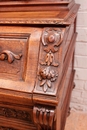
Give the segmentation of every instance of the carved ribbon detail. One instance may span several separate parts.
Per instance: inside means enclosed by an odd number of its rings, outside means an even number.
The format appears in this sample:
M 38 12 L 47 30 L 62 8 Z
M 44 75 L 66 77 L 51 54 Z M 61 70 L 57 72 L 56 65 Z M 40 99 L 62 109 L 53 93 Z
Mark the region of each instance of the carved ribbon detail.
M 54 122 L 55 110 L 54 109 L 44 108 L 46 107 L 35 106 L 33 109 L 34 123 L 38 125 L 39 128 L 40 126 L 40 130 L 43 130 L 41 129 L 46 130 L 52 130 L 53 122 Z
M 57 29 L 51 28 L 45 28 L 42 34 L 41 41 L 43 46 L 42 47 L 46 54 L 43 61 L 43 59 L 40 60 L 40 62 L 41 68 L 44 66 L 46 66 L 45 69 L 41 69 L 39 71 L 39 80 L 41 81 L 40 86 L 43 87 L 44 92 L 46 92 L 48 88 L 51 88 L 52 86 L 52 82 L 56 81 L 56 80 L 58 76 L 57 72 L 56 74 L 53 67 L 57 67 L 59 66 L 59 62 L 57 61 L 55 61 L 56 53 L 59 54 L 57 53 L 59 48 L 59 47 L 63 40 L 64 32 L 66 30 L 58 28 Z
M 2 60 L 8 60 L 9 63 L 11 63 L 15 60 L 13 59 L 20 60 L 22 56 L 22 54 L 17 55 L 10 51 L 6 50 L 5 50 L 1 52 L 0 55 L 0 60 L 4 61 Z

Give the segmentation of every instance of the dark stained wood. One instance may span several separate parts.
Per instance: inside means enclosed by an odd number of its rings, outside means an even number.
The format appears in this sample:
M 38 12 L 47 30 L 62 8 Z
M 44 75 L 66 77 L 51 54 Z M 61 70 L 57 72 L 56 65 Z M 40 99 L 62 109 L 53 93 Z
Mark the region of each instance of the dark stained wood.
M 75 86 L 73 82 L 74 78 L 74 55 L 76 36 L 77 36 L 76 29 L 76 21 L 77 13 L 79 8 L 79 4 L 75 4 L 75 0 L 14 0 L 1 0 L 0 3 L 0 130 L 64 130 L 65 125 L 67 116 L 70 114 L 70 110 L 69 106 L 71 94 L 72 90 Z

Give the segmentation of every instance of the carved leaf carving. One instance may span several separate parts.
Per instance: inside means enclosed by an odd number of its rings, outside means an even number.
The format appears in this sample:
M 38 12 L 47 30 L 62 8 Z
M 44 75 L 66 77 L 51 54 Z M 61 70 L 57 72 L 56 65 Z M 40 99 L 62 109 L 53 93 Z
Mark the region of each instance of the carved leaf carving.
M 51 88 L 51 84 L 52 85 L 50 80 L 47 80 L 47 84 L 49 88 Z
M 46 80 L 42 80 L 42 83 L 41 81 L 40 86 L 43 86 L 46 82 Z
M 9 63 L 11 63 L 15 60 L 13 59 L 20 60 L 22 56 L 22 54 L 17 55 L 12 52 L 8 50 L 5 50 L 1 52 L 0 55 L 0 60 L 4 61 L 2 60 L 8 60 Z
M 47 84 L 44 84 L 43 88 L 44 92 L 46 92 L 48 88 Z
M 55 62 L 54 55 L 51 51 L 48 53 L 47 52 L 46 59 L 46 60 L 39 63 L 42 65 L 46 65 L 51 66 L 49 65 L 56 67 L 60 66 L 59 65 L 59 63 L 57 62 Z

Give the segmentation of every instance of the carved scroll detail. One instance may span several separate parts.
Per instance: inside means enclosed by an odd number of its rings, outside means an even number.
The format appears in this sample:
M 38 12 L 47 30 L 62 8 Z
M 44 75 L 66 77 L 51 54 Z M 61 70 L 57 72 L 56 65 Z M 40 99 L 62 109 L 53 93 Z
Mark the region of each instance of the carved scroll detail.
M 17 55 L 12 52 L 8 50 L 5 50 L 1 52 L 0 55 L 0 60 L 4 61 L 2 60 L 8 60 L 9 63 L 12 63 L 16 58 L 16 60 L 20 60 L 22 56 L 22 54 Z
M 55 111 L 55 109 L 51 109 L 39 106 L 35 106 L 33 109 L 33 112 L 34 122 L 38 127 L 39 129 L 40 127 L 40 130 L 43 130 L 41 129 L 45 130 L 52 130 L 53 125 L 54 121 Z
M 56 81 L 56 80 L 58 76 L 58 74 L 53 70 L 55 70 L 54 67 L 57 68 L 59 67 L 59 63 L 58 58 L 56 60 L 56 56 L 58 53 L 59 47 L 63 40 L 64 32 L 66 30 L 58 28 L 57 29 L 51 28 L 45 28 L 42 34 L 41 40 L 42 44 L 42 48 L 45 53 L 44 59 L 41 59 L 40 57 L 40 68 L 38 74 L 39 72 L 38 76 L 39 74 L 40 87 L 43 87 L 43 91 L 45 92 L 49 89 L 47 88 L 51 88 L 52 86 L 52 82 Z M 45 69 L 44 67 L 45 65 Z

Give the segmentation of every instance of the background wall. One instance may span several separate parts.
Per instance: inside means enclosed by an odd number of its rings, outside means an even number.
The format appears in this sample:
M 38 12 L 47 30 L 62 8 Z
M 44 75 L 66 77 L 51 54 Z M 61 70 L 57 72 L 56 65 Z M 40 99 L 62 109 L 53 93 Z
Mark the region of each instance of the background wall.
M 83 111 L 87 112 L 87 0 L 75 0 L 77 4 L 78 3 L 80 3 L 81 4 L 80 9 L 78 14 L 77 25 L 77 30 L 78 34 L 76 46 L 75 55 L 75 71 L 76 69 L 75 80 L 76 87 L 73 91 L 71 99 L 71 103 L 70 105 L 72 109 L 77 110 Z

